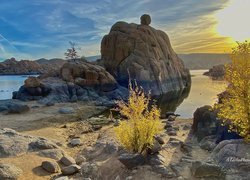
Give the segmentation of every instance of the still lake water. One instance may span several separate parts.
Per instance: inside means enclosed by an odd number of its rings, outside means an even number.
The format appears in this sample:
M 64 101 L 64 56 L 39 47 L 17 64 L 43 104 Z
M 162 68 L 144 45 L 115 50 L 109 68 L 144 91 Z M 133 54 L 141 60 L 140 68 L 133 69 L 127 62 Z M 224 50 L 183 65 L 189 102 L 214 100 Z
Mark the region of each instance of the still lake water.
M 168 106 L 166 110 L 172 110 L 181 115 L 181 117 L 186 118 L 190 118 L 193 116 L 193 112 L 199 107 L 203 106 L 204 105 L 210 105 L 214 104 L 215 101 L 216 103 L 217 95 L 225 89 L 226 85 L 224 81 L 215 81 L 210 79 L 209 77 L 202 75 L 206 70 L 192 70 L 191 72 L 190 70 L 192 77 L 192 84 L 190 92 L 184 100 L 182 99 L 176 103 L 174 103 L 178 105 L 172 105 L 170 109 Z M 7 99 L 11 99 L 12 97 L 12 92 L 18 90 L 20 86 L 24 85 L 24 80 L 28 77 L 26 76 L 16 76 L 12 75 L 14 76 L 0 76 L 0 100 Z M 165 105 L 168 102 L 164 102 Z

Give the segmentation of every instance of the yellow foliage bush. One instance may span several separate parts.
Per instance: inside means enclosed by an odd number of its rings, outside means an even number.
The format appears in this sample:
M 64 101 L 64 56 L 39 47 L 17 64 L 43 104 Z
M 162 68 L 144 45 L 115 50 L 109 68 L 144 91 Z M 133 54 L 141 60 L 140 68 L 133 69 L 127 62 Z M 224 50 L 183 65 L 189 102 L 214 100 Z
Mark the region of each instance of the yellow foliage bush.
M 216 104 L 215 108 L 219 110 L 218 116 L 223 120 L 223 124 L 229 124 L 229 128 L 237 133 L 241 136 L 250 141 L 250 43 L 246 41 L 242 43 L 238 43 L 238 46 L 233 49 L 231 57 L 232 60 L 231 64 L 226 66 L 226 72 L 225 77 L 229 84 L 228 88 L 226 89 L 227 95 L 222 98 L 222 103 Z
M 154 140 L 154 136 L 160 133 L 162 129 L 160 118 L 160 110 L 153 104 L 149 109 L 150 97 L 146 96 L 142 89 L 136 85 L 134 89 L 130 87 L 130 93 L 129 98 L 127 103 L 123 101 L 118 101 L 117 105 L 121 114 L 126 117 L 115 130 L 116 135 L 121 145 L 127 150 L 134 153 L 145 153 L 148 148 L 152 145 Z

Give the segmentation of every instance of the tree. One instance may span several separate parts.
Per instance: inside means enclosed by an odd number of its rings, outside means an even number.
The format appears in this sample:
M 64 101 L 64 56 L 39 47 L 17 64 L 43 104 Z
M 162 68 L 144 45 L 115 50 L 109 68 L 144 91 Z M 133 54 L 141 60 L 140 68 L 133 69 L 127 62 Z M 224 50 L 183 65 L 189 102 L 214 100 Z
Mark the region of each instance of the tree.
M 76 49 L 78 49 L 76 47 L 76 43 L 70 41 L 69 43 L 71 47 L 68 49 L 67 50 L 65 53 L 65 55 L 66 59 L 76 61 L 77 58 L 79 58 L 78 53 Z
M 229 85 L 226 90 L 226 96 L 221 98 L 221 103 L 216 104 L 215 107 L 219 110 L 218 115 L 223 121 L 223 124 L 229 124 L 229 129 L 236 132 L 241 136 L 250 141 L 250 43 L 246 41 L 242 43 L 237 42 L 237 47 L 233 48 L 231 57 L 232 63 L 226 66 L 226 70 L 225 79 L 228 81 Z
M 126 119 L 123 120 L 118 127 L 115 128 L 115 132 L 118 139 L 121 145 L 127 150 L 136 153 L 144 153 L 149 147 L 153 145 L 154 136 L 161 132 L 162 127 L 160 119 L 160 110 L 154 104 L 149 110 L 150 97 L 145 95 L 142 89 L 137 86 L 134 89 L 130 84 L 130 93 L 129 98 L 127 103 L 123 101 L 118 101 L 118 105 L 119 111 Z

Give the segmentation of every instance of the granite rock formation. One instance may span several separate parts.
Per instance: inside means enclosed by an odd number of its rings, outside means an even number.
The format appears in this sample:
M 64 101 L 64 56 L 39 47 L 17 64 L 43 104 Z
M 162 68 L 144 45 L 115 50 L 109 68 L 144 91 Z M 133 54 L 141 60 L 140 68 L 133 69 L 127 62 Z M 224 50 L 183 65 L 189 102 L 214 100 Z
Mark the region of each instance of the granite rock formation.
M 203 74 L 210 77 L 214 80 L 223 80 L 225 75 L 225 65 L 216 65 L 218 66 L 213 66 L 213 67 L 209 69 L 210 70 L 206 72 Z
M 117 82 L 123 86 L 127 87 L 129 78 L 132 80 L 136 79 L 137 83 L 143 87 L 147 91 L 151 90 L 152 95 L 160 95 L 172 91 L 179 91 L 189 86 L 191 82 L 189 71 L 184 66 L 183 62 L 176 54 L 172 48 L 170 41 L 166 33 L 149 26 L 151 19 L 149 15 L 143 15 L 141 18 L 141 25 L 135 24 L 133 23 L 129 24 L 125 22 L 118 22 L 113 25 L 108 35 L 105 35 L 101 44 L 101 63 L 109 73 L 113 75 Z
M 79 100 L 82 101 L 95 101 L 97 105 L 112 105 L 114 102 L 114 100 L 121 99 L 127 95 L 127 89 L 119 86 L 113 76 L 106 71 L 103 67 L 89 63 L 85 61 L 77 60 L 79 61 L 65 63 L 58 72 L 45 74 L 41 76 L 37 77 L 30 77 L 26 80 L 24 85 L 18 91 L 13 93 L 13 99 L 30 100 L 38 100 L 44 104 L 50 104 L 62 102 L 75 102 Z

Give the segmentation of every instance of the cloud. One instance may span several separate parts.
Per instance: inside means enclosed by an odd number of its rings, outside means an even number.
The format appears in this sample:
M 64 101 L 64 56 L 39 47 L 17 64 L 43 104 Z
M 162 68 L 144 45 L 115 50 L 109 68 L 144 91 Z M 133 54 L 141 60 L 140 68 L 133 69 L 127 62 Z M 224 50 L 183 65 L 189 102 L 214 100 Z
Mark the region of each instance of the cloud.
M 81 45 L 85 56 L 100 54 L 100 43 L 103 36 L 108 33 L 112 25 L 117 21 L 123 21 L 139 23 L 139 17 L 145 13 L 149 13 L 152 17 L 152 26 L 167 32 L 176 51 L 180 53 L 214 51 L 218 52 L 218 50 L 223 51 L 224 47 L 229 45 L 229 39 L 220 36 L 213 32 L 214 27 L 217 23 L 214 14 L 226 6 L 229 0 L 214 1 L 198 0 L 140 0 L 136 1 L 132 0 L 74 0 L 70 1 L 66 0 L 39 0 L 27 1 L 11 0 L 2 0 L 0 8 L 0 33 L 9 40 L 14 47 L 19 48 L 17 53 L 34 58 L 45 57 L 63 57 L 63 53 L 68 46 L 68 41 L 74 41 Z M 216 50 L 213 45 L 218 48 Z M 6 47 L 2 44 L 5 49 Z

